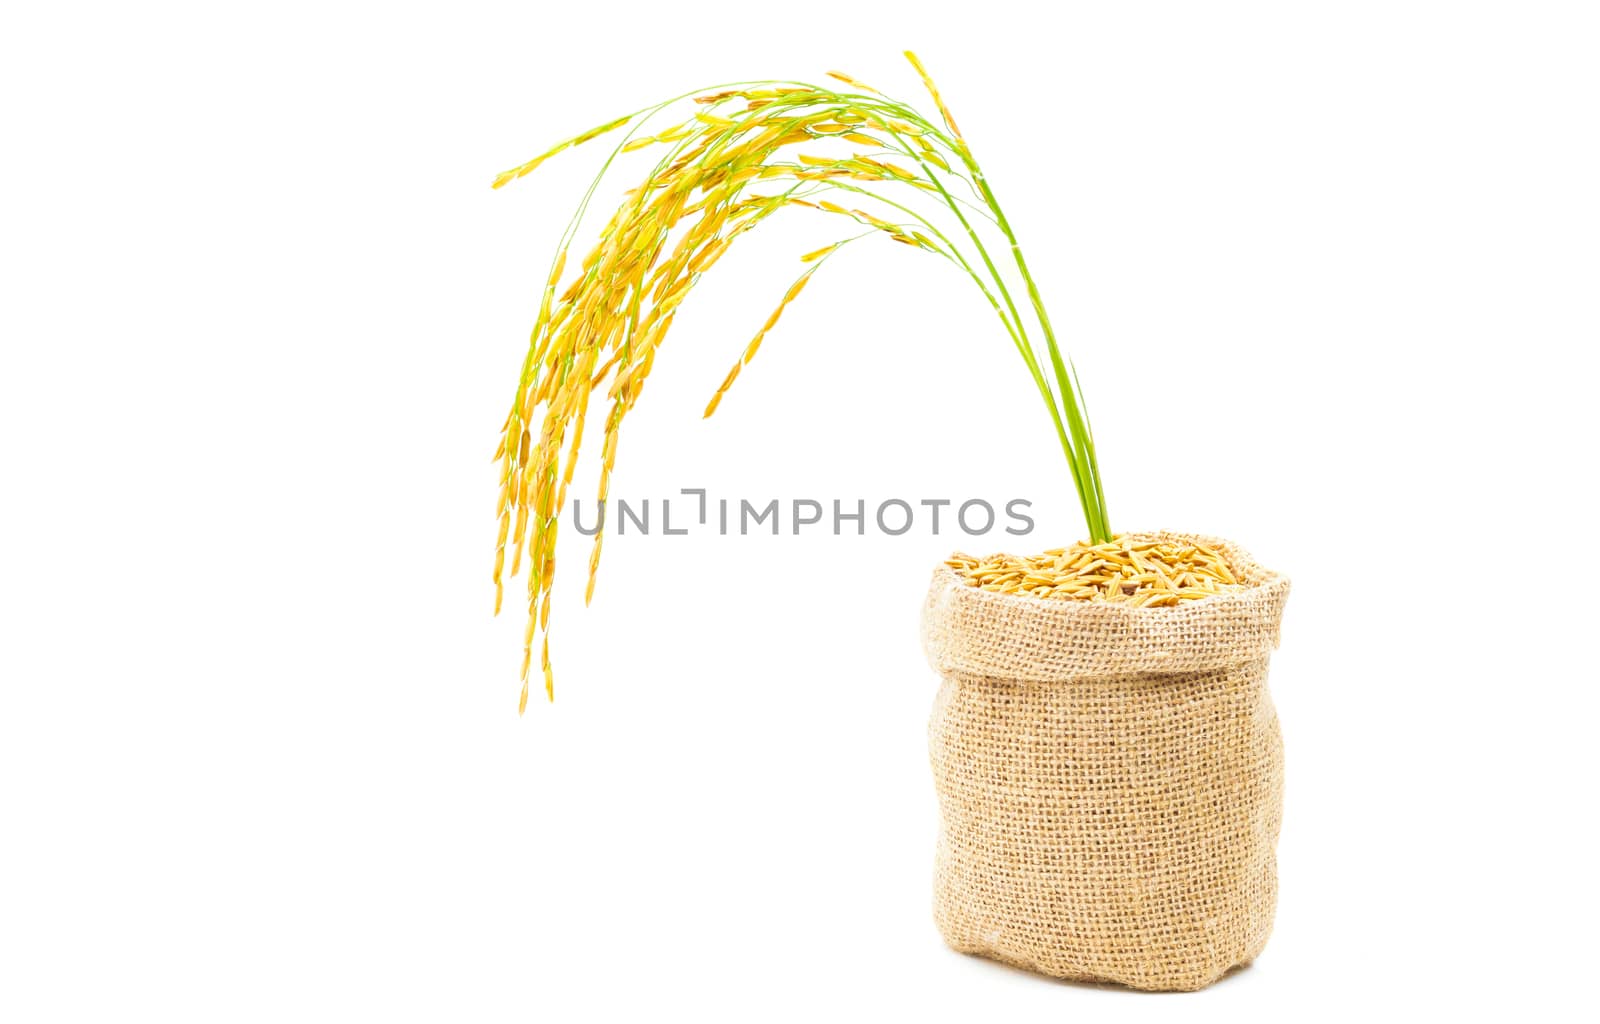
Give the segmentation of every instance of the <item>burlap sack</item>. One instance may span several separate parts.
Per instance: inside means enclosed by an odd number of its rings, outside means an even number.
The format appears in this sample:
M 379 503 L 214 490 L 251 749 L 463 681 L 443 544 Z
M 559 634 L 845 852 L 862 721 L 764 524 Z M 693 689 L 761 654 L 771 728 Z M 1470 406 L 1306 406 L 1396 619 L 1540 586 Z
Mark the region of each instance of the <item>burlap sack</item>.
M 1275 849 L 1281 819 L 1283 766 L 1279 724 L 1265 682 L 1290 584 L 1223 540 L 1162 533 L 1139 537 L 1207 543 L 1223 554 L 1247 589 L 1174 608 L 1142 609 L 985 592 L 959 581 L 948 568 L 935 573 L 923 616 L 924 650 L 943 680 L 930 723 L 930 754 L 942 819 L 935 868 L 935 918 L 949 946 L 1063 978 L 1114 982 L 1146 990 L 1198 990 L 1261 953 L 1271 930 L 1277 891 Z

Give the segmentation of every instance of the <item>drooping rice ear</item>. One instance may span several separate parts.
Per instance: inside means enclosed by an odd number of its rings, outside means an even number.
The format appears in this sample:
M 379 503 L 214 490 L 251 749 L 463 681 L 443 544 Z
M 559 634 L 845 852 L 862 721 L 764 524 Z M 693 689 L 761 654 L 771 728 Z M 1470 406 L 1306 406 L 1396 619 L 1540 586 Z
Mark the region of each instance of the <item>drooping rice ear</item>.
M 530 671 L 532 630 L 542 631 L 547 695 L 553 692 L 548 654 L 550 588 L 554 578 L 556 529 L 579 453 L 584 413 L 591 393 L 605 383 L 611 403 L 600 461 L 599 499 L 605 501 L 616 456 L 620 423 L 638 400 L 678 308 L 739 236 L 777 211 L 798 206 L 849 217 L 899 243 L 935 253 L 958 265 L 977 283 L 1025 359 L 1066 445 L 1065 433 L 1016 309 L 981 243 L 962 218 L 961 224 L 994 278 L 994 294 L 938 227 L 876 189 L 906 185 L 943 202 L 958 219 L 962 214 L 929 167 L 960 177 L 969 169 L 974 196 L 982 180 L 945 105 L 919 60 L 908 53 L 959 147 L 951 161 L 952 142 L 921 115 L 846 74 L 831 74 L 858 94 L 798 82 L 720 89 L 697 97 L 699 109 L 675 126 L 617 144 L 612 156 L 662 146 L 660 158 L 641 184 L 627 191 L 581 263 L 581 270 L 562 288 L 569 244 L 589 201 L 586 197 L 561 244 L 544 287 L 518 390 L 496 456 L 501 461 L 500 528 L 494 575 L 499 606 L 508 512 L 515 508 L 513 575 L 520 569 L 523 550 L 529 552 L 529 644 L 524 653 L 524 684 Z M 813 273 L 843 245 L 841 241 L 804 255 L 811 267 L 795 281 L 760 331 L 746 345 L 704 411 L 709 417 Z M 556 154 L 635 121 L 630 114 L 573 137 L 495 179 L 496 188 L 525 175 Z M 815 197 L 817 191 L 860 192 L 908 214 L 904 224 Z M 787 146 L 837 143 L 838 138 L 871 151 L 846 158 L 779 154 Z M 597 531 L 585 593 L 586 603 L 593 595 L 602 534 Z M 788 189 L 760 197 L 747 191 L 754 182 L 790 183 Z M 927 176 L 882 158 L 878 149 L 914 159 Z M 1073 462 L 1074 478 L 1092 470 L 1092 448 L 1082 448 L 1085 471 Z M 1004 221 L 985 186 L 983 196 L 999 225 Z M 638 130 L 667 105 L 662 103 L 636 122 Z

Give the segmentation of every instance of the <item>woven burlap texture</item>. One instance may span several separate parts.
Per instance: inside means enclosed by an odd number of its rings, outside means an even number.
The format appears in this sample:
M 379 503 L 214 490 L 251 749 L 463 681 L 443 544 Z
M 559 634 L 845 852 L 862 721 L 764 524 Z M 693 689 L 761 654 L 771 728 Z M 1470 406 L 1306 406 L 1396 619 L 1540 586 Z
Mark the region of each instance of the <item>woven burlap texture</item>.
M 931 761 L 941 814 L 934 887 L 935 919 L 949 946 L 1057 977 L 1112 982 L 1147 990 L 1196 990 L 1258 956 L 1270 934 L 1277 895 L 1275 852 L 1282 812 L 1283 756 L 1277 717 L 1266 687 L 1269 654 L 1276 646 L 1289 583 L 1227 541 L 1184 534 L 1148 532 L 1130 538 L 1207 544 L 1223 554 L 1246 589 L 1170 608 L 1139 608 L 987 592 L 964 583 L 947 567 L 935 572 L 923 614 L 923 644 L 929 662 L 942 678 L 929 729 Z

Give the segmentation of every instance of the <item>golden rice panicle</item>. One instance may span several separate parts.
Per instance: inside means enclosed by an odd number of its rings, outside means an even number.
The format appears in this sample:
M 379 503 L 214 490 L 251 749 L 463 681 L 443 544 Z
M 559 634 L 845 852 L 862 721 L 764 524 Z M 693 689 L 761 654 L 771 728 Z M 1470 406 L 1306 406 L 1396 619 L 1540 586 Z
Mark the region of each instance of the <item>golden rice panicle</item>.
M 755 356 L 765 336 L 778 322 L 784 310 L 801 292 L 820 263 L 801 275 L 791 286 L 778 306 L 745 349 L 740 359 L 734 363 L 724 380 L 708 403 L 702 417 L 707 419 L 715 412 L 724 396 L 737 378 L 743 365 L 748 364 Z M 802 260 L 821 260 L 834 251 L 843 243 L 837 243 L 817 252 L 805 255 Z
M 599 524 L 591 543 L 585 601 L 593 596 L 604 538 L 604 514 L 623 420 L 638 402 L 677 313 L 702 277 L 716 266 L 735 241 L 777 212 L 796 208 L 849 219 L 867 230 L 802 255 L 806 268 L 741 352 L 704 409 L 709 417 L 815 272 L 848 242 L 876 235 L 941 256 L 976 282 L 1025 357 L 1046 401 L 1051 400 L 1011 297 L 997 273 L 988 285 L 973 268 L 994 265 L 934 170 L 962 179 L 978 171 L 946 106 L 919 60 L 907 55 L 944 118 L 944 127 L 842 71 L 830 75 L 849 88 L 780 81 L 715 87 L 605 123 L 562 142 L 494 179 L 496 189 L 526 175 L 555 155 L 619 128 L 631 126 L 606 162 L 625 154 L 654 163 L 638 184 L 625 193 L 573 270 L 567 257 L 594 191 L 588 191 L 562 240 L 543 288 L 515 396 L 494 454 L 500 470 L 494 576 L 496 611 L 503 605 L 506 549 L 511 548 L 510 576 L 526 571 L 528 604 L 520 706 L 526 705 L 534 642 L 543 633 L 539 663 L 548 695 L 553 693 L 549 634 L 558 527 L 583 444 L 588 404 L 597 391 L 606 399 L 597 491 Z M 1064 599 L 1125 599 L 1139 569 L 1131 560 L 1100 559 L 1101 589 L 1084 579 L 1059 581 L 1053 566 L 1010 567 L 972 558 L 963 570 L 985 577 L 974 585 Z M 1151 592 L 1166 595 L 1208 585 L 1201 565 L 1185 564 L 1181 573 L 1149 572 Z M 941 204 L 963 231 L 943 231 L 908 202 Z M 678 101 L 693 103 L 673 121 L 663 111 Z M 952 237 L 976 247 L 982 259 L 969 259 Z M 995 226 L 1004 223 L 985 188 Z M 1014 237 L 1008 239 L 1025 278 Z M 895 211 L 883 217 L 862 206 Z M 1111 534 L 1091 523 L 1094 536 Z
M 965 142 L 959 129 L 931 77 L 915 53 L 908 50 L 903 53 L 907 59 L 913 66 L 940 112 L 943 119 L 958 143 L 964 147 Z
M 575 147 L 622 126 L 630 121 L 633 114 L 614 120 L 560 143 L 531 160 L 496 176 L 491 187 L 497 189 L 514 180 L 524 177 L 550 158 L 569 148 Z
M 535 630 L 545 633 L 540 663 L 549 693 L 548 622 L 558 520 L 579 452 L 589 393 L 608 381 L 612 411 L 607 417 L 598 497 L 602 510 L 614 464 L 621 418 L 637 401 L 676 310 L 700 276 L 713 266 L 736 237 L 773 212 L 789 205 L 820 208 L 795 192 L 802 180 L 819 181 L 852 172 L 833 159 L 802 157 L 800 163 L 768 161 L 782 146 L 851 134 L 856 144 L 884 144 L 862 127 L 869 118 L 844 104 L 809 112 L 803 106 L 830 96 L 812 87 L 781 87 L 762 90 L 725 90 L 696 98 L 701 109 L 674 128 L 622 142 L 617 150 L 630 153 L 658 144 L 673 147 L 642 185 L 628 192 L 564 292 L 560 287 L 568 249 L 563 245 L 544 287 L 524 371 L 495 456 L 501 461 L 500 527 L 494 572 L 498 608 L 502 602 L 505 544 L 513 544 L 512 576 L 520 572 L 525 552 L 529 557 L 529 611 L 522 672 L 525 687 L 530 674 Z M 706 410 L 709 416 L 816 266 L 801 275 L 732 368 Z M 623 117 L 564 142 L 494 180 L 495 188 L 528 174 L 549 157 L 629 122 Z M 794 177 L 797 186 L 751 207 L 743 195 L 747 182 L 774 177 Z M 585 599 L 592 598 L 604 534 L 603 515 L 592 546 Z M 729 116 L 719 104 L 740 98 L 751 102 L 748 110 Z M 903 172 L 865 165 L 874 181 Z M 819 265 L 841 242 L 805 255 Z M 881 220 L 874 226 L 901 234 Z M 817 172 L 809 178 L 793 169 Z M 744 218 L 726 231 L 733 217 Z

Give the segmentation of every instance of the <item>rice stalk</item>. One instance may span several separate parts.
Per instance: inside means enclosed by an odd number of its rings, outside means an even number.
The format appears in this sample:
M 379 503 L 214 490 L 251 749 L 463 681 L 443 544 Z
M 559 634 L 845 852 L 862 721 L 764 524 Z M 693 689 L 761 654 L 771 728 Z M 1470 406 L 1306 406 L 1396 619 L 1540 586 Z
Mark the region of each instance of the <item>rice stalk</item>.
M 818 271 L 852 243 L 877 236 L 945 259 L 975 284 L 1017 349 L 1049 414 L 1095 544 L 1112 541 L 1093 441 L 1075 370 L 1062 354 L 1015 235 L 938 88 L 919 59 L 908 51 L 908 58 L 939 112 L 938 121 L 842 72 L 828 72 L 840 86 L 774 80 L 725 83 L 646 107 L 580 133 L 494 178 L 495 189 L 521 178 L 557 154 L 625 127 L 565 229 L 545 280 L 523 367 L 494 458 L 501 466 L 494 579 L 497 614 L 503 601 L 506 545 L 512 546 L 511 577 L 526 568 L 527 610 L 520 703 L 525 707 L 535 634 L 544 634 L 540 660 L 547 696 L 554 697 L 549 645 L 550 589 L 554 579 L 559 518 L 580 452 L 592 401 L 603 402 L 598 497 L 603 509 L 616 459 L 621 425 L 641 397 L 656 355 L 685 299 L 737 240 L 782 210 L 803 210 L 865 229 L 799 257 L 806 266 L 736 360 L 704 410 L 711 417 L 782 316 Z M 655 163 L 611 215 L 593 246 L 569 273 L 569 255 L 593 195 L 618 155 L 655 153 Z M 1024 317 L 988 247 L 1003 243 L 1028 296 L 1032 322 Z M 604 534 L 603 513 L 591 549 L 585 600 L 592 598 Z M 694 107 L 671 121 L 670 108 L 691 99 Z M 1043 337 L 1049 376 L 1033 339 Z M 1171 584 L 1160 589 L 1161 600 L 1182 590 Z

